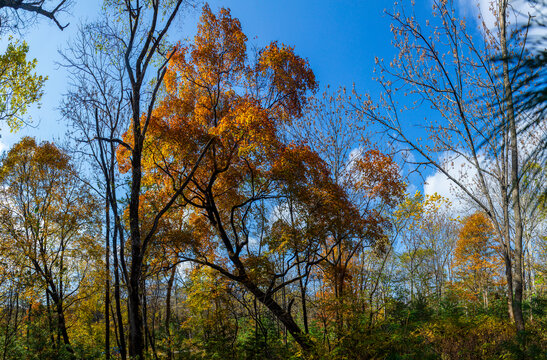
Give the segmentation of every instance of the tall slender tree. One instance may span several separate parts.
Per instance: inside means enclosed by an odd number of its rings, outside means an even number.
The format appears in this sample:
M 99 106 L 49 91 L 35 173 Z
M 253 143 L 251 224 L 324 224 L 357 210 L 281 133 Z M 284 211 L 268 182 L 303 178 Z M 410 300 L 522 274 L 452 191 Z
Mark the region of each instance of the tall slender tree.
M 143 359 L 145 342 L 143 322 L 142 301 L 144 295 L 143 288 L 145 280 L 143 276 L 143 268 L 148 247 L 157 228 L 157 223 L 175 200 L 169 201 L 153 216 L 156 225 L 144 232 L 141 226 L 140 207 L 142 187 L 142 158 L 144 145 L 147 139 L 150 121 L 164 78 L 167 64 L 174 53 L 166 46 L 166 38 L 169 30 L 184 7 L 192 4 L 184 0 L 166 1 L 159 0 L 147 1 L 134 0 L 136 1 L 107 1 L 107 5 L 118 18 L 122 27 L 120 36 L 116 33 L 109 33 L 110 38 L 119 42 L 123 52 L 124 76 L 127 80 L 131 123 L 131 134 L 133 141 L 131 145 L 119 138 L 108 139 L 108 141 L 124 148 L 131 153 L 128 215 L 129 229 L 128 251 L 129 257 L 127 268 L 122 267 L 128 292 L 129 346 L 129 358 L 134 359 Z M 172 197 L 176 198 L 182 190 L 178 189 Z
M 108 37 L 113 31 L 112 26 L 105 22 L 87 24 L 80 29 L 77 37 L 67 51 L 63 52 L 64 64 L 71 74 L 73 87 L 67 93 L 60 109 L 70 128 L 69 135 L 76 143 L 74 153 L 83 155 L 83 160 L 90 163 L 90 168 L 96 176 L 96 186 L 94 190 L 103 197 L 105 213 L 105 263 L 107 275 L 105 281 L 105 356 L 110 357 L 110 281 L 112 272 L 114 280 L 115 325 L 119 350 L 123 360 L 127 357 L 127 350 L 121 301 L 120 266 L 125 261 L 123 247 L 126 236 L 125 227 L 122 220 L 119 191 L 122 182 L 119 175 L 116 157 L 116 146 L 115 139 L 119 139 L 129 121 L 129 110 L 121 45 Z M 109 265 L 112 256 L 114 266 Z

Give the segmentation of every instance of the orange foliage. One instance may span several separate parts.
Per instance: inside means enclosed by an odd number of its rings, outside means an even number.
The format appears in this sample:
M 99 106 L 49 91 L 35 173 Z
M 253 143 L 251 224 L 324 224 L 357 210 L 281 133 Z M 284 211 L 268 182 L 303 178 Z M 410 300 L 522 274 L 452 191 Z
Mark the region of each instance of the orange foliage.
M 295 54 L 293 48 L 275 42 L 258 52 L 254 62 L 248 59 L 246 44 L 247 38 L 243 32 L 239 20 L 232 18 L 228 9 L 221 9 L 217 15 L 205 4 L 197 33 L 192 44 L 176 46 L 165 75 L 165 94 L 154 110 L 150 121 L 142 158 L 143 178 L 142 215 L 157 212 L 187 180 L 185 188 L 177 202 L 177 210 L 171 210 L 172 219 L 162 220 L 160 235 L 172 239 L 176 235 L 194 238 L 193 242 L 179 241 L 179 245 L 198 247 L 201 251 L 210 252 L 216 234 L 204 230 L 204 224 L 192 225 L 207 219 L 213 227 L 220 221 L 228 223 L 240 220 L 238 205 L 269 197 L 283 189 L 298 192 L 303 202 L 312 197 L 311 191 L 306 189 L 312 184 L 324 188 L 316 192 L 328 192 L 328 170 L 320 158 L 305 145 L 284 142 L 278 130 L 296 116 L 301 116 L 306 101 L 305 92 L 318 88 L 314 76 L 307 61 Z M 120 146 L 117 154 L 121 172 L 130 170 L 130 153 Z M 123 140 L 133 145 L 132 131 L 127 131 Z M 152 226 L 142 219 L 143 227 Z M 182 222 L 186 231 L 179 231 Z M 174 225 L 175 217 L 180 225 Z
M 460 286 L 470 299 L 477 299 L 477 294 L 482 294 L 483 298 L 486 302 L 488 290 L 487 288 L 488 284 L 501 285 L 502 261 L 498 254 L 500 251 L 499 240 L 494 237 L 494 230 L 490 220 L 482 213 L 476 213 L 469 216 L 463 220 L 463 225 L 459 233 L 459 237 L 455 249 L 453 266 L 456 270 L 456 275 L 460 280 Z

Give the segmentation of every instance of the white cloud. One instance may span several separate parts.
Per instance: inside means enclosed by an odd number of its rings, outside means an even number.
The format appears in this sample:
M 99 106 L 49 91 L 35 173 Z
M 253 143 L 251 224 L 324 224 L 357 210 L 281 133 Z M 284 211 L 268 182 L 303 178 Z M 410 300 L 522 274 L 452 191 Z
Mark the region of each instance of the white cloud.
M 465 205 L 461 197 L 455 188 L 453 182 L 447 178 L 444 174 L 438 171 L 436 173 L 426 178 L 424 185 L 424 191 L 423 191 L 425 195 L 432 195 L 436 193 L 448 199 L 452 203 L 451 208 L 455 211 L 462 212 L 465 207 Z
M 461 14 L 469 19 L 469 18 L 473 18 L 477 20 L 478 24 L 483 20 L 485 24 L 488 29 L 493 29 L 495 25 L 496 20 L 494 15 L 491 9 L 491 0 L 458 0 L 459 9 Z M 482 20 L 477 19 L 479 15 Z
M 442 172 L 438 170 L 434 174 L 427 177 L 423 186 L 423 191 L 425 195 L 432 195 L 436 193 L 448 199 L 451 203 L 452 210 L 462 215 L 470 211 L 469 201 L 464 192 L 451 180 Z M 477 173 L 474 167 L 470 164 L 461 156 L 453 159 L 449 158 L 449 155 L 446 153 L 441 156 L 441 163 L 446 171 L 454 178 L 466 186 L 472 187 Z
M 452 177 L 459 182 L 481 201 L 485 201 L 482 191 L 480 191 L 478 172 L 475 166 L 470 163 L 466 158 L 471 158 L 470 154 L 466 151 L 461 149 L 457 152 L 464 155 L 454 155 L 454 152 L 446 152 L 439 155 L 439 162 L 443 169 Z M 424 194 L 429 195 L 436 193 L 448 199 L 452 204 L 453 209 L 463 215 L 468 213 L 478 207 L 460 187 L 451 180 L 440 170 L 436 170 L 435 173 L 427 177 L 423 185 L 423 190 Z M 526 131 L 519 132 L 519 166 L 525 166 L 526 161 L 538 161 L 529 158 L 537 148 L 541 146 L 544 135 L 547 131 L 547 123 L 543 123 Z M 496 158 L 499 154 L 487 154 L 483 151 L 478 152 L 478 161 L 482 169 L 487 170 L 483 173 L 483 177 L 491 197 L 495 204 L 501 204 L 500 195 L 497 180 L 490 173 L 497 173 L 499 166 Z
M 495 2 L 491 0 L 458 0 L 459 13 L 469 19 L 475 19 L 481 29 L 483 20 L 487 28 L 491 30 L 495 28 L 496 24 L 496 16 L 494 11 Z M 527 24 L 530 16 L 536 19 L 545 18 L 547 15 L 547 6 L 541 3 L 534 5 L 528 0 L 514 0 L 510 2 L 510 7 L 508 20 L 510 24 L 521 26 Z M 529 37 L 534 37 L 538 38 L 547 35 L 547 30 L 541 26 L 534 26 L 529 33 Z
M 7 151 L 8 147 L 5 143 L 0 140 L 0 154 L 2 154 L 6 149 Z

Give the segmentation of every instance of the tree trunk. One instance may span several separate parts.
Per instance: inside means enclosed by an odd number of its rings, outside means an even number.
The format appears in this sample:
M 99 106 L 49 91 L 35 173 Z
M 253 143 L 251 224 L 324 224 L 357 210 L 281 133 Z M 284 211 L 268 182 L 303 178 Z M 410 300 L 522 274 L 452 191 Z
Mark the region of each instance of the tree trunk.
M 110 221 L 109 192 L 109 185 L 107 182 L 107 193 L 105 213 L 106 230 L 105 245 L 105 303 L 105 309 L 104 307 L 105 315 L 105 359 L 110 360 Z
M 167 284 L 166 305 L 165 329 L 167 336 L 167 360 L 171 360 L 173 356 L 172 351 L 172 340 L 170 331 L 171 311 L 171 294 L 174 281 L 176 272 L 176 267 L 173 267 Z
M 46 307 L 48 320 L 48 324 L 50 339 L 51 343 L 55 348 L 55 341 L 53 329 L 53 323 L 51 311 L 50 299 L 50 295 L 49 291 L 46 290 Z
M 112 211 L 114 219 L 114 233 L 112 237 L 114 277 L 114 297 L 116 310 L 116 314 L 118 326 L 118 332 L 121 360 L 127 360 L 127 350 L 124 327 L 121 304 L 120 285 L 119 263 L 118 252 L 118 237 L 120 240 L 120 256 L 123 256 L 123 245 L 124 243 L 123 230 L 118 212 L 117 203 L 116 186 L 115 188 L 116 181 L 114 173 L 115 163 L 115 157 L 112 155 L 110 162 L 110 193 L 111 197 L 110 199 Z M 112 142 L 110 145 L 110 153 L 115 155 L 115 148 Z
M 509 318 L 514 322 L 514 317 L 513 294 L 513 287 L 512 266 L 512 262 L 510 256 L 510 248 L 508 243 L 504 247 L 504 254 L 505 272 L 507 284 L 506 283 L 507 301 Z
M 142 172 L 142 162 L 143 140 L 141 132 L 140 115 L 140 92 L 141 84 L 138 80 L 133 86 L 131 104 L 132 108 L 133 122 L 132 128 L 134 140 L 134 144 L 131 156 L 131 188 L 129 202 L 129 220 L 130 234 L 131 262 L 128 287 L 129 297 L 128 315 L 129 319 L 129 356 L 132 360 L 136 359 L 143 360 L 144 350 L 144 338 L 142 312 L 140 300 L 141 296 L 140 291 L 143 259 L 139 212 L 140 203 Z
M 63 303 L 61 298 L 55 289 L 52 289 L 50 292 L 51 298 L 55 307 L 57 313 L 57 317 L 58 323 L 57 325 L 65 346 L 65 349 L 71 354 L 72 354 L 71 358 L 73 358 L 74 352 L 72 348 L 70 343 L 65 320 L 64 313 Z
M 143 323 L 142 318 L 139 290 L 140 290 L 139 282 L 140 274 L 136 273 L 131 276 L 128 286 L 129 298 L 128 310 L 129 324 L 129 355 L 130 359 L 134 360 L 138 359 L 139 360 L 143 359 L 144 349 Z
M 518 148 L 514 106 L 513 105 L 513 97 L 509 71 L 509 65 L 506 28 L 506 12 L 508 5 L 508 0 L 500 0 L 499 6 L 500 22 L 500 42 L 503 65 L 503 82 L 507 121 L 508 121 L 510 139 L 509 144 L 511 155 L 511 192 L 515 229 L 514 240 L 515 256 L 514 279 L 514 288 L 513 311 L 515 323 L 518 331 L 522 331 L 525 329 L 522 308 L 523 284 L 522 267 L 523 261 L 523 248 L 522 244 L 523 228 L 521 213 L 520 202 L 519 174 L 518 157 Z
M 282 308 L 271 296 L 265 293 L 249 279 L 245 278 L 241 282 L 260 302 L 268 308 L 285 327 L 306 354 L 312 354 L 314 350 L 314 344 L 312 340 L 308 338 L 295 321 L 290 313 Z
M 299 284 L 301 296 L 302 316 L 303 316 L 304 330 L 306 334 L 309 334 L 308 315 L 307 309 L 306 290 L 306 285 L 301 277 L 299 280 Z M 300 266 L 298 263 L 298 275 L 301 276 L 300 271 Z
M 114 279 L 114 297 L 116 312 L 117 321 L 118 327 L 117 326 L 121 359 L 126 360 L 127 356 L 127 348 L 125 339 L 125 335 L 121 305 L 120 286 L 119 264 L 117 250 L 117 237 L 119 225 L 115 223 L 116 228 L 114 232 L 113 241 Z M 119 232 L 122 232 L 121 227 Z M 116 216 L 116 213 L 113 214 Z

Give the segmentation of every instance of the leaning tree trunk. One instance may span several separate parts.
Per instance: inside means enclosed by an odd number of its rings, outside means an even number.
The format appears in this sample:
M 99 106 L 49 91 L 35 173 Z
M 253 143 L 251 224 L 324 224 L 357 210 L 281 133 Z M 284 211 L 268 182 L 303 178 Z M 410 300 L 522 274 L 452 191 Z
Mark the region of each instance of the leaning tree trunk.
M 314 350 L 314 344 L 312 340 L 308 338 L 295 321 L 290 313 L 290 310 L 285 310 L 268 294 L 263 291 L 253 282 L 247 277 L 240 281 L 262 304 L 266 306 L 285 327 L 306 354 L 312 354 Z

